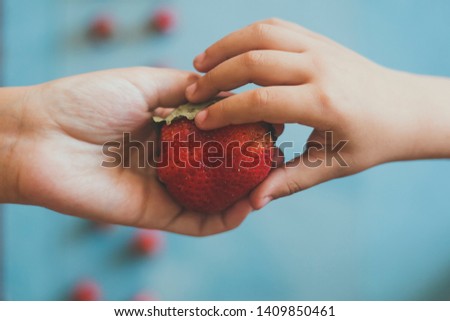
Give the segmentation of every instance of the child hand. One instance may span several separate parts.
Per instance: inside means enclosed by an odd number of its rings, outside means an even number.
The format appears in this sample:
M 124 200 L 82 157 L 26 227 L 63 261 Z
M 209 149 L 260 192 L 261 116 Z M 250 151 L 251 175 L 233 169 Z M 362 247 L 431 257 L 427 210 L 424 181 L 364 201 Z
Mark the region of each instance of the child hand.
M 220 101 L 197 115 L 196 126 L 206 130 L 228 125 L 261 121 L 277 124 L 296 123 L 314 128 L 307 144 L 308 149 L 304 154 L 272 172 L 266 180 L 252 192 L 250 199 L 253 208 L 261 208 L 271 200 L 297 192 L 332 179 L 356 173 L 382 163 L 390 161 L 425 158 L 450 157 L 450 148 L 448 142 L 450 135 L 450 81 L 442 78 L 419 76 L 391 70 L 378 65 L 325 37 L 294 24 L 276 19 L 269 19 L 249 26 L 227 36 L 214 44 L 195 59 L 194 64 L 197 69 L 206 74 L 186 90 L 187 97 L 192 103 L 205 100 L 221 91 L 227 91 L 249 83 L 254 83 L 263 87 L 241 93 Z

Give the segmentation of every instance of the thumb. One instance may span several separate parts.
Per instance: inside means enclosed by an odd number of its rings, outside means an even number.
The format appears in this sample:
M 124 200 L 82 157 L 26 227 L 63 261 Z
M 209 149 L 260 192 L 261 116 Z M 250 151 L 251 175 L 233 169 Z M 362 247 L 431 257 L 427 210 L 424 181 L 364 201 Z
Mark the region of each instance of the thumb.
M 324 159 L 316 158 L 314 160 L 308 159 L 308 154 L 303 155 L 287 163 L 271 172 L 267 178 L 251 193 L 250 200 L 253 208 L 260 209 L 266 205 L 271 201 L 275 199 L 293 194 L 300 191 L 305 190 L 321 183 L 341 176 L 340 166 L 336 164 L 328 164 Z
M 127 76 L 128 80 L 138 88 L 142 92 L 149 107 L 152 110 L 158 107 L 174 107 L 180 105 L 186 101 L 185 93 L 186 87 L 198 80 L 200 76 L 193 72 L 183 71 L 172 69 L 159 68 L 141 67 L 136 68 L 131 68 Z

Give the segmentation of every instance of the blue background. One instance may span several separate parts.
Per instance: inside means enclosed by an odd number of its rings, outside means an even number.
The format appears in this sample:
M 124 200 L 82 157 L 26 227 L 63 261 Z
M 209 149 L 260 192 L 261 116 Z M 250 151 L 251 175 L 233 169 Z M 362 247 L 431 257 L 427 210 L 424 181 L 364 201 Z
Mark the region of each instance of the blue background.
M 6 300 L 64 300 L 75 283 L 85 277 L 96 279 L 104 291 L 104 300 L 128 300 L 138 291 L 147 290 L 167 300 L 450 300 L 450 162 L 441 160 L 389 164 L 377 167 L 355 176 L 334 181 L 273 203 L 263 210 L 253 213 L 241 227 L 226 234 L 200 239 L 166 233 L 166 249 L 154 258 L 134 258 L 126 253 L 135 229 L 121 226 L 107 232 L 92 229 L 89 222 L 61 215 L 42 208 L 11 205 L 4 206 L 4 224 L 2 234 L 4 245 L 2 284 Z M 175 68 L 192 69 L 192 58 L 221 37 L 256 20 L 274 16 L 296 22 L 330 37 L 386 66 L 418 73 L 450 76 L 450 2 L 444 0 L 424 1 L 350 1 L 300 0 L 255 1 L 229 0 L 225 1 L 61 0 L 3 0 L 4 10 L 5 59 L 2 73 L 7 85 L 29 85 L 72 74 L 107 68 L 136 65 L 167 64 Z M 145 36 L 138 32 L 124 38 L 120 34 L 140 29 L 153 9 L 170 3 L 179 13 L 180 25 L 172 36 Z M 83 37 L 90 20 L 98 12 L 114 13 L 120 23 L 119 37 L 104 44 L 92 44 Z M 281 140 L 294 139 L 298 151 L 311 130 L 300 126 L 288 126 Z

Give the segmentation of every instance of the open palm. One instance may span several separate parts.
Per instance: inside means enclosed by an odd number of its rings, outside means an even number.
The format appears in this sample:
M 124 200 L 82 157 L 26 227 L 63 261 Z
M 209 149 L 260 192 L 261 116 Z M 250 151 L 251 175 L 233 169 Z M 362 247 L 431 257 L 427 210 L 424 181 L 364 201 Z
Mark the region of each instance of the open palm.
M 21 135 L 16 151 L 22 156 L 18 158 L 21 169 L 17 179 L 22 203 L 44 206 L 59 212 L 100 221 L 157 229 L 192 235 L 206 235 L 222 232 L 233 228 L 240 224 L 252 209 L 247 199 L 242 200 L 223 213 L 212 215 L 192 212 L 183 208 L 173 200 L 159 181 L 154 167 L 147 165 L 139 168 L 137 149 L 132 149 L 131 155 L 121 150 L 122 162 L 114 167 L 104 167 L 101 163 L 108 160 L 103 152 L 104 144 L 111 142 L 122 142 L 124 133 L 130 133 L 132 140 L 144 143 L 157 141 L 157 129 L 152 120 L 152 116 L 165 111 L 163 107 L 174 107 L 184 102 L 184 89 L 198 78 L 194 73 L 171 70 L 139 67 L 98 72 L 58 80 L 30 88 L 24 106 L 24 122 L 26 128 Z M 153 150 L 146 148 L 145 153 L 152 157 Z M 124 168 L 123 161 L 128 160 L 131 166 Z

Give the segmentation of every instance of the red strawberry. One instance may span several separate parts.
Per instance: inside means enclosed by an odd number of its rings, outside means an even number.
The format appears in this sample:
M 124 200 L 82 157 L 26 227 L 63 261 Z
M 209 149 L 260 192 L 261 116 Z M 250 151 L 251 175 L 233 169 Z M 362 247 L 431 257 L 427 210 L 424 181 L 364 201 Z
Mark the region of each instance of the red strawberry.
M 159 178 L 165 184 L 168 191 L 177 201 L 188 209 L 204 213 L 213 213 L 222 211 L 246 195 L 266 177 L 273 166 L 274 144 L 271 125 L 263 122 L 251 124 L 233 125 L 210 131 L 203 131 L 197 128 L 193 120 L 198 110 L 214 102 L 210 102 L 201 106 L 185 105 L 179 108 L 167 118 L 161 130 L 161 158 L 158 167 Z

